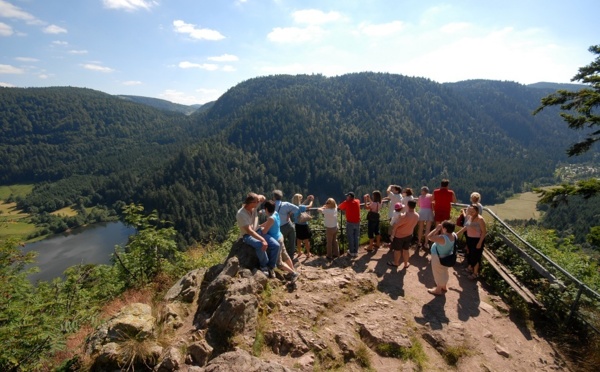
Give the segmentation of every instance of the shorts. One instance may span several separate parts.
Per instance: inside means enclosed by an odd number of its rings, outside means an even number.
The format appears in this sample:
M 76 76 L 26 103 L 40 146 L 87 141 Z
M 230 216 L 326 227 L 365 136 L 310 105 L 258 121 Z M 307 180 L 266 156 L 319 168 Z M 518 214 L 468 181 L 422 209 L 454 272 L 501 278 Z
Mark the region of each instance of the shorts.
M 412 235 L 408 235 L 410 236 L 402 237 L 403 238 L 394 237 L 391 244 L 391 249 L 396 251 L 405 250 L 409 250 L 412 240 Z
M 307 240 L 311 238 L 312 234 L 309 228 L 308 224 L 297 224 L 295 225 L 296 233 L 296 239 L 299 240 Z
M 379 236 L 380 234 L 380 221 L 378 220 L 369 220 L 367 221 L 368 231 L 368 238 L 372 240 L 375 236 Z
M 434 217 L 432 209 L 427 208 L 423 208 L 418 211 L 419 217 L 419 221 L 434 221 Z
M 435 222 L 440 222 L 445 221 L 450 219 L 450 210 L 446 211 L 444 210 L 434 211 Z

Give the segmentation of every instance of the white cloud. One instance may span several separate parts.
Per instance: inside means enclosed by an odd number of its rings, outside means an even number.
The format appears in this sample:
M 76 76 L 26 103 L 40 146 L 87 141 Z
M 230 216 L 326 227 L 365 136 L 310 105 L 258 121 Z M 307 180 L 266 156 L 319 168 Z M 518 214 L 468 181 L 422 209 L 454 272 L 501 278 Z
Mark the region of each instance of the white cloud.
M 39 59 L 28 57 L 16 57 L 15 60 L 22 62 L 38 62 L 39 60 Z
M 16 86 L 14 85 L 9 83 L 1 82 L 0 83 L 0 87 L 6 87 L 11 88 Z
M 214 71 L 218 69 L 219 67 L 218 65 L 214 64 L 202 64 L 194 63 L 187 61 L 183 61 L 178 64 L 178 67 L 185 69 L 195 68 L 202 69 L 210 71 Z
M 101 72 L 105 73 L 109 73 L 114 71 L 113 69 L 95 64 L 90 63 L 88 64 L 83 64 L 82 66 L 83 68 L 88 70 Z
M 79 55 L 86 54 L 89 52 L 86 50 L 71 50 L 67 52 L 70 54 Z
M 24 70 L 20 68 L 19 68 L 9 65 L 0 64 L 0 74 L 20 74 L 24 73 Z
M 54 34 L 67 33 L 67 31 L 66 29 L 56 25 L 49 25 L 43 29 L 43 32 L 49 34 Z
M 234 67 L 229 65 L 224 65 L 226 66 L 223 66 L 221 70 L 227 72 L 234 72 L 238 70 Z
M 224 54 L 220 56 L 210 57 L 207 58 L 208 60 L 218 62 L 234 62 L 239 60 L 240 59 L 236 56 L 234 55 Z
M 53 46 L 54 45 L 63 46 L 67 46 L 68 44 L 68 42 L 64 41 L 52 41 Z
M 12 27 L 4 23 L 0 22 L 0 36 L 9 36 L 13 34 L 14 33 Z
M 376 37 L 389 36 L 401 32 L 405 27 L 404 23 L 400 21 L 394 21 L 389 23 L 370 25 L 372 24 L 363 24 L 359 25 L 359 30 L 364 34 L 370 36 Z
M 320 27 L 314 26 L 310 26 L 306 28 L 291 27 L 283 28 L 276 27 L 267 36 L 268 40 L 277 43 L 302 43 L 314 40 L 320 39 L 324 32 Z
M 9 3 L 3 0 L 0 0 L 0 17 L 8 18 L 12 18 L 22 20 L 32 24 L 38 24 L 41 22 L 37 18 L 32 15 Z
M 152 7 L 158 4 L 156 1 L 140 0 L 103 0 L 103 3 L 106 8 L 113 9 L 123 9 L 129 11 L 134 11 L 140 9 L 144 9 L 148 10 Z
M 457 22 L 455 23 L 450 23 L 445 25 L 441 27 L 441 31 L 445 33 L 454 33 L 468 29 L 471 25 L 469 23 L 463 22 Z
M 220 32 L 214 30 L 202 28 L 196 28 L 196 26 L 192 24 L 188 24 L 181 20 L 174 20 L 173 24 L 175 28 L 175 32 L 185 34 L 194 39 L 203 40 L 209 40 L 214 41 L 221 40 L 225 38 Z
M 140 81 L 125 81 L 121 84 L 128 86 L 132 86 L 140 85 L 144 84 Z
M 326 13 L 322 11 L 314 9 L 309 9 L 303 10 L 296 11 L 292 13 L 292 17 L 295 23 L 308 24 L 321 24 L 338 21 L 342 19 L 342 15 L 340 13 L 333 11 Z
M 38 75 L 38 78 L 45 80 L 45 79 L 49 78 L 49 75 L 45 74 L 42 74 Z

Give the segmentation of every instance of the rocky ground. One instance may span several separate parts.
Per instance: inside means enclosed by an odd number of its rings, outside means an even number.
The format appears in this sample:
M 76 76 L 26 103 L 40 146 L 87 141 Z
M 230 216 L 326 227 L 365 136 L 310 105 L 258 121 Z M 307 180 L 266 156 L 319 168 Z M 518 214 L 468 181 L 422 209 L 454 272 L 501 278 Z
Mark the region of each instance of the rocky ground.
M 356 260 L 346 256 L 329 263 L 324 257 L 301 258 L 298 267 L 303 275 L 293 290 L 277 291 L 282 306 L 268 316 L 272 328 L 271 333 L 296 332 L 301 338 L 303 333 L 313 334 L 314 342 L 323 344 L 332 357 L 328 358 L 314 353 L 281 354 L 271 348 L 260 356 L 289 367 L 312 371 L 314 365 L 334 368 L 339 366 L 338 356 L 348 352 L 337 339 L 345 338 L 366 344 L 366 364 L 375 371 L 424 370 L 431 371 L 446 370 L 453 364 L 460 371 L 533 371 L 568 370 L 553 346 L 536 335 L 523 319 L 510 320 L 508 308 L 499 297 L 490 294 L 481 282 L 469 280 L 461 271 L 464 266 L 460 264 L 450 271 L 449 291 L 443 296 L 430 295 L 425 289 L 435 287 L 428 257 L 411 251 L 410 265 L 407 269 L 395 268 L 387 265 L 393 254 L 386 247 L 369 254 L 362 247 Z M 383 356 L 376 352 L 378 343 L 385 339 L 396 340 L 400 345 L 421 344 L 427 360 L 415 361 Z M 361 370 L 361 359 L 355 356 L 345 359 L 344 370 Z M 369 282 L 373 283 L 374 291 L 369 290 Z M 352 287 L 353 282 L 362 284 Z
M 482 282 L 469 280 L 460 262 L 450 270 L 449 291 L 443 296 L 433 296 L 426 291 L 434 285 L 428 257 L 411 251 L 410 266 L 406 269 L 387 266 L 392 254 L 386 247 L 370 253 L 362 247 L 357 258 L 343 256 L 333 261 L 321 257 L 301 258 L 296 265 L 302 276 L 291 286 L 279 272 L 277 278 L 267 279 L 251 261 L 257 259 L 249 248 L 236 242 L 227 262 L 209 269 L 200 269 L 186 275 L 165 295 L 165 303 L 152 310 L 149 305 L 134 304 L 99 329 L 90 339 L 87 348 L 95 370 L 123 369 L 126 361 L 134 361 L 141 353 L 139 346 L 144 343 L 147 356 L 136 362 L 136 370 L 153 369 L 159 371 L 392 371 L 536 371 L 571 370 L 551 343 L 538 336 L 530 322 L 510 316 L 508 306 L 498 297 L 490 294 Z M 137 339 L 133 354 L 130 340 Z

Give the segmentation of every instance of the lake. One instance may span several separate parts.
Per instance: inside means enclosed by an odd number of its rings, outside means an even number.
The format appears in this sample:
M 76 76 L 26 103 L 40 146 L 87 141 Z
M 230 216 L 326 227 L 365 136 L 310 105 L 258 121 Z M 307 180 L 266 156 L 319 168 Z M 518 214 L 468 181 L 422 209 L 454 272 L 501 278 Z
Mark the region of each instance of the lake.
M 135 229 L 128 227 L 121 222 L 109 222 L 107 223 L 99 223 L 73 230 L 71 233 L 56 235 L 40 241 L 28 244 L 23 248 L 24 252 L 34 251 L 38 252 L 34 266 L 39 267 L 40 271 L 29 276 L 32 282 L 39 280 L 50 281 L 55 278 L 60 277 L 67 268 L 80 264 L 111 264 L 110 258 L 116 244 L 124 247 L 130 234 L 134 233 Z

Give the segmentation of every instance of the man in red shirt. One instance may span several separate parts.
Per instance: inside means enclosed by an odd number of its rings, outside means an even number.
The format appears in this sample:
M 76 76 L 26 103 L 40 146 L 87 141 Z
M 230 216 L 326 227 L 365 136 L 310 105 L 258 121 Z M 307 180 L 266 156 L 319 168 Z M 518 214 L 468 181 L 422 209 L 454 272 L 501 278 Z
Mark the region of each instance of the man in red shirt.
M 391 244 L 391 248 L 394 252 L 394 261 L 388 261 L 387 265 L 397 267 L 400 265 L 400 258 L 402 255 L 405 270 L 409 265 L 409 249 L 412 241 L 414 229 L 419 220 L 419 214 L 415 212 L 416 202 L 417 201 L 411 200 L 407 202 L 408 210 L 405 214 L 402 214 L 392 228 L 392 235 L 393 239 Z
M 344 211 L 346 216 L 346 226 L 348 245 L 348 250 L 351 257 L 358 257 L 358 251 L 360 232 L 360 202 L 357 198 L 356 200 L 353 192 L 348 192 L 346 195 L 346 200 L 339 204 L 338 209 Z
M 442 222 L 450 219 L 451 204 L 457 202 L 457 200 L 454 192 L 448 188 L 449 184 L 449 180 L 444 178 L 441 182 L 441 187 L 434 190 L 432 200 L 432 204 L 434 213 L 435 221 L 436 226 Z

